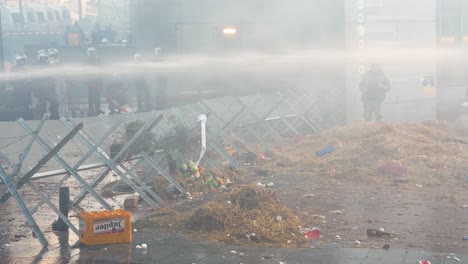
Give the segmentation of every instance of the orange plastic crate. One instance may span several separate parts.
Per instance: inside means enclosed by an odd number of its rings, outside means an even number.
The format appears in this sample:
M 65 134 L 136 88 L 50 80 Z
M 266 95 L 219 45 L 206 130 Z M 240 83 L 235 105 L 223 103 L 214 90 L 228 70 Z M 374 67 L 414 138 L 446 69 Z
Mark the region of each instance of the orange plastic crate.
M 103 244 L 124 243 L 132 241 L 132 228 L 131 215 L 129 212 L 122 210 L 114 210 L 110 211 L 88 212 L 83 212 L 79 214 L 80 242 L 86 245 L 98 245 Z

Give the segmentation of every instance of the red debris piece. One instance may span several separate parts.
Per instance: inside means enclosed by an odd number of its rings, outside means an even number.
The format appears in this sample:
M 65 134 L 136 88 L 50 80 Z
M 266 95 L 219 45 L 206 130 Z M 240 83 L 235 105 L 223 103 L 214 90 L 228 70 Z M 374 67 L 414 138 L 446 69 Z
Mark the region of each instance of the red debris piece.
M 422 264 L 431 264 L 431 262 L 426 260 L 421 260 L 423 261 L 420 261 L 417 263 Z
M 320 238 L 320 230 L 318 229 L 313 229 L 315 230 L 311 230 L 304 233 L 304 237 L 309 239 Z

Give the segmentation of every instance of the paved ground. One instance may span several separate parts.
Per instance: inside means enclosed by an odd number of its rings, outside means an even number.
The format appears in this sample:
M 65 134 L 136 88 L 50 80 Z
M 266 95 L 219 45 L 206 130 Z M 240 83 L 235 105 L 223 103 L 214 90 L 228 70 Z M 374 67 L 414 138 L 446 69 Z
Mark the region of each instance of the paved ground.
M 76 242 L 76 236 L 58 236 L 50 231 L 50 227 L 45 229 L 46 236 L 51 245 L 48 251 L 42 251 L 39 242 L 31 236 L 31 232 L 18 211 L 16 204 L 12 200 L 1 206 L 0 223 L 0 264 L 21 263 L 191 263 L 311 263 L 366 263 L 415 263 L 419 260 L 429 260 L 433 263 L 468 263 L 468 241 L 462 241 L 461 237 L 466 226 L 466 212 L 461 209 L 466 202 L 463 185 L 450 190 L 450 198 L 460 191 L 460 199 L 454 199 L 458 204 L 455 211 L 426 210 L 423 206 L 417 211 L 408 210 L 407 203 L 395 208 L 404 212 L 396 212 L 400 218 L 407 214 L 411 217 L 416 216 L 428 219 L 435 225 L 429 230 L 450 235 L 448 239 L 458 244 L 453 247 L 458 249 L 456 255 L 461 261 L 445 258 L 451 255 L 426 252 L 421 250 L 440 251 L 439 247 L 424 246 L 416 250 L 393 249 L 389 251 L 365 249 L 346 249 L 332 244 L 324 248 L 292 249 L 257 248 L 202 241 L 179 234 L 169 234 L 154 230 L 145 230 L 143 226 L 137 226 L 139 232 L 135 233 L 133 243 L 88 248 L 84 247 L 71 247 L 67 244 Z M 344 190 L 346 186 L 337 187 L 342 195 L 337 197 L 346 197 L 343 201 L 328 199 L 337 195 L 323 193 L 321 186 L 317 185 L 310 189 L 301 190 L 305 193 L 314 193 L 317 199 L 330 201 L 330 209 L 319 213 L 327 214 L 330 210 L 351 208 L 346 206 L 359 205 L 364 208 L 353 208 L 353 211 L 347 210 L 345 214 L 332 217 L 330 219 L 346 223 L 348 212 L 352 212 L 351 219 L 347 225 L 356 226 L 367 222 L 352 223 L 361 220 L 358 216 L 363 215 L 370 219 L 366 214 L 366 205 L 370 208 L 388 208 L 384 206 L 388 195 L 376 195 L 382 191 L 378 189 L 371 191 L 366 190 L 361 192 L 375 198 L 368 201 L 365 195 L 349 194 Z M 433 201 L 448 198 L 435 196 L 428 190 L 421 191 L 406 194 L 402 193 L 400 200 L 416 204 L 414 200 L 415 195 L 426 200 L 433 206 L 444 207 Z M 79 157 L 81 147 L 78 142 L 63 152 L 63 156 L 70 160 L 71 164 Z M 65 129 L 57 124 L 57 131 L 51 129 L 46 136 L 48 143 L 52 144 L 65 134 Z M 375 227 L 390 226 L 387 222 L 388 216 L 375 210 L 376 214 L 372 220 Z M 56 216 L 50 217 L 50 210 L 42 210 L 37 216 L 40 224 L 49 225 Z M 273 179 L 278 192 L 283 197 L 282 192 L 293 189 L 288 184 L 293 178 L 293 174 L 287 183 Z M 16 140 L 17 130 L 8 128 L 3 131 L 8 131 L 5 138 L 0 139 L 0 143 L 9 144 L 3 141 Z M 16 158 L 21 149 L 16 143 L 4 149 L 11 148 L 10 157 Z M 306 198 L 300 193 L 302 204 L 297 205 L 299 209 L 310 207 L 311 200 Z M 418 225 L 417 234 L 431 234 L 417 220 L 411 223 Z M 39 157 L 43 155 L 40 147 L 34 146 L 31 157 Z M 142 243 L 149 244 L 146 251 L 136 250 L 135 246 Z M 37 197 L 25 195 L 27 203 L 37 202 Z M 49 181 L 39 182 L 41 189 L 49 189 Z M 398 232 L 414 240 L 415 234 Z M 454 215 L 462 224 L 455 225 L 452 221 Z M 46 170 L 59 168 L 52 162 Z M 394 222 L 395 226 L 410 223 L 406 221 Z M 436 241 L 441 236 L 431 236 L 427 240 Z M 34 165 L 37 160 L 32 159 L 26 166 Z M 11 241 L 11 236 L 18 236 L 18 241 Z M 105 130 L 94 126 L 92 131 Z M 76 218 L 72 217 L 72 222 L 76 224 Z M 86 199 L 85 205 L 92 206 Z M 75 185 L 71 184 L 73 195 Z M 297 201 L 296 195 L 291 201 Z M 348 240 L 354 241 L 354 237 Z
M 433 264 L 450 263 L 468 263 L 468 255 L 455 255 L 460 261 L 448 258 L 451 254 L 435 254 L 428 252 L 391 249 L 389 251 L 366 249 L 347 249 L 332 245 L 322 248 L 289 249 L 257 248 L 216 243 L 197 240 L 180 234 L 161 233 L 154 231 L 142 229 L 135 233 L 133 243 L 111 245 L 91 247 L 72 247 L 67 244 L 67 238 L 59 239 L 61 246 L 52 247 L 47 251 L 41 252 L 38 241 L 28 240 L 10 247 L 3 246 L 0 252 L 0 263 L 10 264 L 15 263 L 45 263 L 49 264 L 56 263 L 175 263 L 180 264 L 203 263 L 207 264 L 230 263 L 236 264 L 243 263 L 285 263 L 289 264 L 296 263 L 338 264 L 342 263 L 353 264 L 378 264 L 415 263 L 419 260 L 430 260 Z M 147 250 L 135 250 L 136 245 L 145 243 L 149 246 Z

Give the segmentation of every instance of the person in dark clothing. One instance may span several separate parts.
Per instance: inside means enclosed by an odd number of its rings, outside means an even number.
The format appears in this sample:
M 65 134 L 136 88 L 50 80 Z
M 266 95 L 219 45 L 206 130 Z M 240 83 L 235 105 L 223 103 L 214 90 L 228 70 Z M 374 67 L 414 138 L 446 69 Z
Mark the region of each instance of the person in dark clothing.
M 92 75 L 88 77 L 87 83 L 88 89 L 88 106 L 89 104 L 88 116 L 96 116 L 105 113 L 101 109 L 101 101 L 102 83 L 102 79 L 98 74 Z M 101 63 L 96 53 L 96 49 L 94 47 L 90 47 L 87 51 L 87 55 L 86 64 L 92 67 L 98 67 Z
M 98 45 L 100 44 L 102 39 L 103 39 L 103 30 L 102 30 L 99 22 L 96 22 L 95 26 L 91 34 L 91 41 L 93 45 Z
M 374 114 L 377 121 L 382 121 L 382 104 L 385 99 L 387 93 L 390 89 L 390 83 L 388 79 L 381 68 L 379 64 L 372 64 L 371 69 L 367 72 L 363 76 L 359 86 L 361 93 L 361 100 L 364 105 L 364 119 L 367 121 L 371 121 Z
M 32 97 L 31 84 L 29 80 L 21 77 L 12 81 L 11 84 L 13 87 L 13 105 L 15 109 L 20 115 L 23 119 L 28 120 L 33 119 L 32 102 Z M 17 73 L 24 72 L 25 70 L 25 64 L 27 59 L 26 55 L 18 54 L 15 57 L 14 65 L 10 71 Z
M 62 101 L 65 97 L 67 93 L 67 80 L 61 76 L 57 75 L 56 77 L 52 78 L 56 97 L 59 102 Z M 50 67 L 58 67 L 63 64 L 62 63 L 59 57 L 59 52 L 60 51 L 55 48 L 51 48 L 47 50 L 48 56 L 48 63 Z
M 119 114 L 123 112 L 122 108 L 124 105 L 128 103 L 128 95 L 126 94 L 124 84 L 120 75 L 118 74 L 114 74 L 112 80 L 106 89 L 108 97 L 109 107 L 110 114 Z
M 57 99 L 55 88 L 55 83 L 53 78 L 47 77 L 39 77 L 34 83 L 35 86 L 33 88 L 35 97 L 39 100 L 38 107 L 38 111 L 39 117 L 37 118 L 42 118 L 43 115 L 47 113 L 47 104 L 49 104 L 50 119 L 55 120 L 59 120 L 59 103 Z M 36 68 L 41 69 L 47 69 L 49 65 L 48 62 L 48 53 L 44 50 L 39 50 L 37 58 Z
M 111 24 L 109 24 L 106 28 L 103 33 L 104 36 L 103 37 L 109 41 L 109 43 L 113 44 L 115 42 L 116 38 L 117 32 L 113 30 L 113 28 Z
M 151 111 L 152 110 L 152 106 L 150 102 L 151 100 L 151 96 L 150 92 L 149 87 L 145 79 L 145 76 L 140 74 L 136 74 L 134 82 L 136 88 L 137 96 L 137 101 L 138 111 L 141 112 Z M 142 55 L 140 54 L 136 54 L 135 53 L 134 58 L 135 63 L 137 63 L 141 62 Z

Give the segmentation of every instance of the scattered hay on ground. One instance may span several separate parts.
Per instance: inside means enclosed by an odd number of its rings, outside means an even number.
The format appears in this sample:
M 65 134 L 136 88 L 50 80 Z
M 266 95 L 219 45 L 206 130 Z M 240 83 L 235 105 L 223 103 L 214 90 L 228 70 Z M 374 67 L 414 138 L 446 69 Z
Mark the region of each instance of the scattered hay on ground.
M 274 149 L 278 162 L 285 163 L 287 168 L 292 164 L 295 171 L 302 171 L 310 175 L 319 175 L 354 180 L 380 180 L 378 176 L 389 177 L 382 172 L 382 167 L 391 164 L 399 164 L 404 172 L 406 178 L 420 182 L 435 183 L 442 181 L 457 181 L 463 177 L 468 169 L 468 138 L 454 133 L 448 123 L 439 121 L 429 121 L 431 122 L 398 124 L 392 125 L 380 123 L 359 122 L 325 131 L 318 135 L 305 138 L 299 143 L 293 143 L 287 146 L 288 150 L 284 151 Z M 335 146 L 337 150 L 331 154 L 321 157 L 314 155 L 317 151 L 328 146 Z
M 212 201 L 193 211 L 189 212 L 174 213 L 152 219 L 157 223 L 171 225 L 179 230 L 183 229 L 210 239 L 231 243 L 283 246 L 286 247 L 296 247 L 305 241 L 301 233 L 302 221 L 291 209 L 280 203 L 272 190 L 257 186 L 238 187 L 229 193 L 223 194 L 217 197 Z

